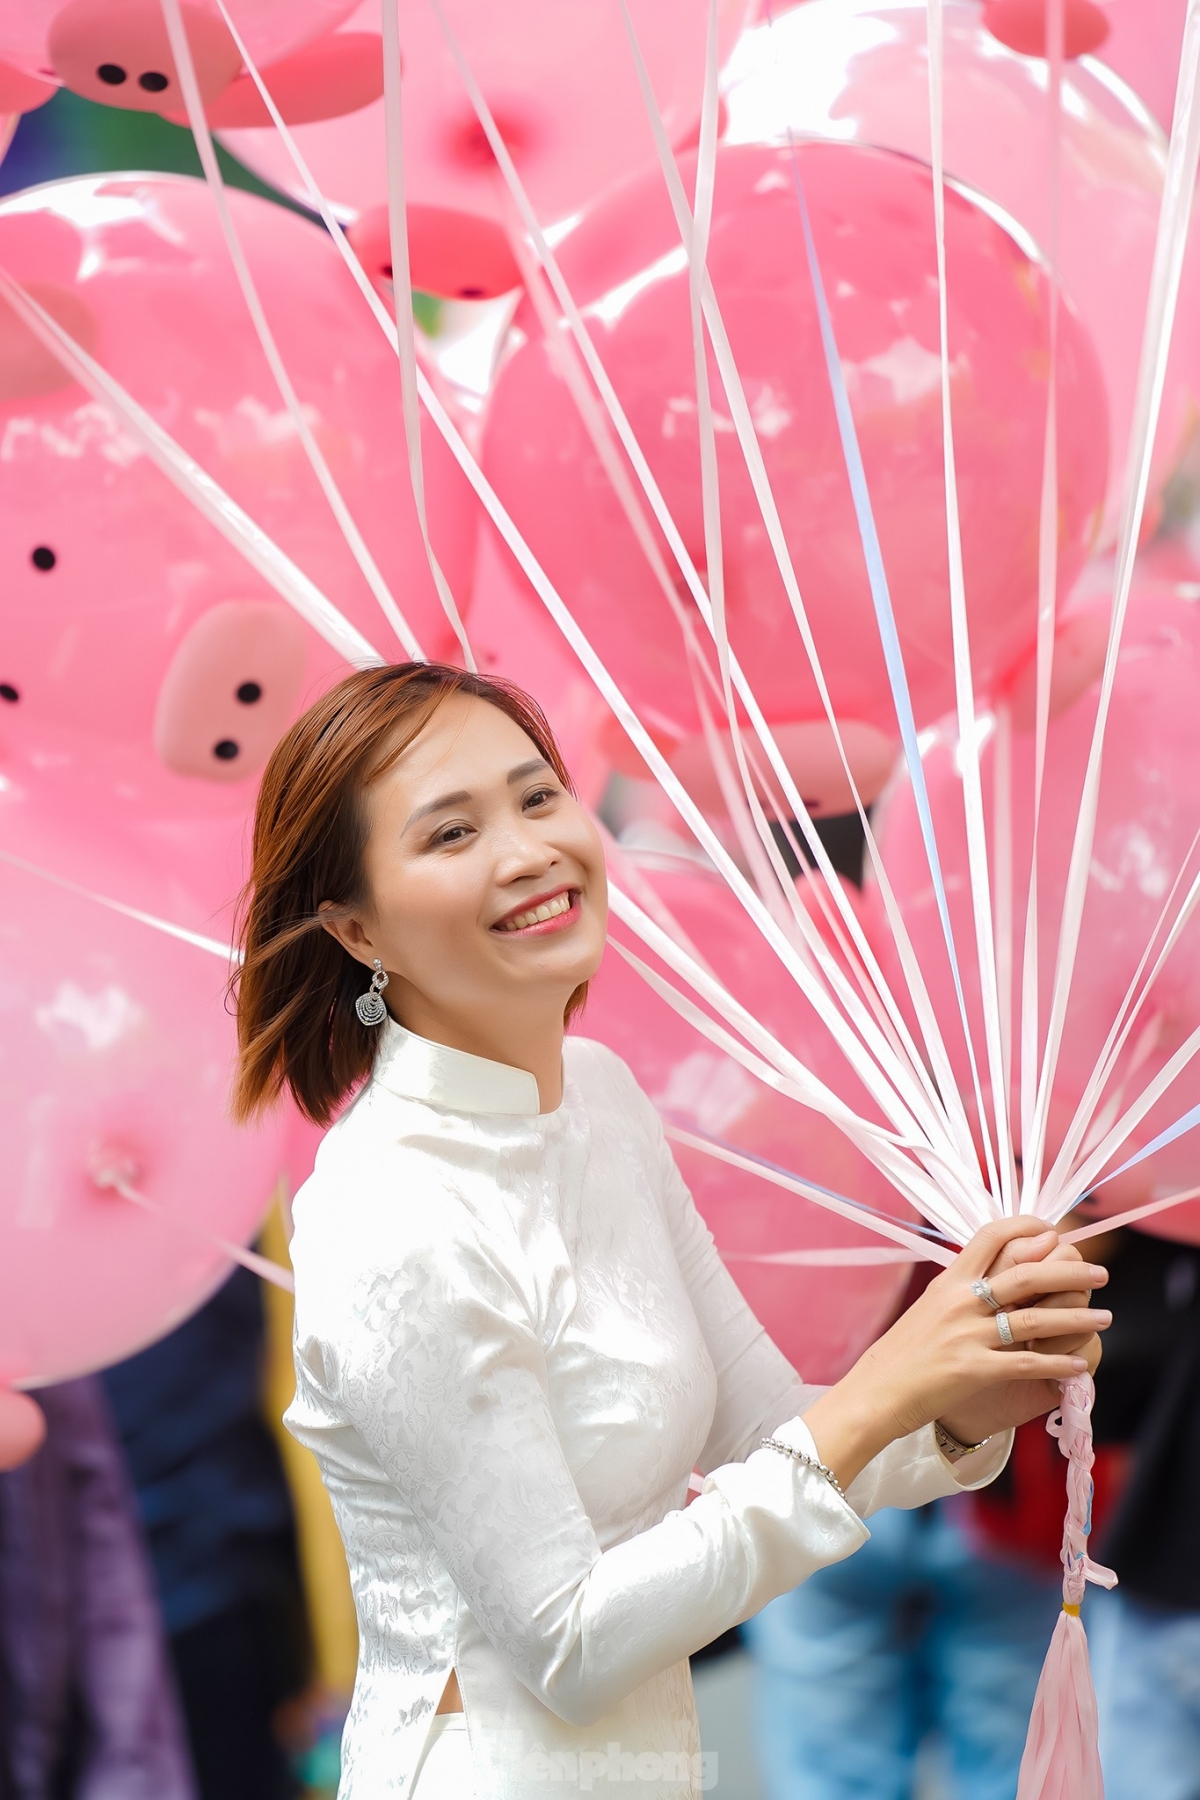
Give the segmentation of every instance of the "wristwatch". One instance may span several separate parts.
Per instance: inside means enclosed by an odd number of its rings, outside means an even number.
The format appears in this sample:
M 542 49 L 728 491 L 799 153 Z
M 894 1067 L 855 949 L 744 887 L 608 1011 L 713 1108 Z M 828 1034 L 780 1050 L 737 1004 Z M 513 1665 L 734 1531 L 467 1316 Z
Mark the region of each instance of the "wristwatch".
M 940 1421 L 935 1419 L 933 1423 L 934 1437 L 939 1449 L 949 1460 L 954 1461 L 977 1451 L 990 1441 L 991 1434 L 977 1443 L 969 1444 L 960 1441 L 944 1427 Z

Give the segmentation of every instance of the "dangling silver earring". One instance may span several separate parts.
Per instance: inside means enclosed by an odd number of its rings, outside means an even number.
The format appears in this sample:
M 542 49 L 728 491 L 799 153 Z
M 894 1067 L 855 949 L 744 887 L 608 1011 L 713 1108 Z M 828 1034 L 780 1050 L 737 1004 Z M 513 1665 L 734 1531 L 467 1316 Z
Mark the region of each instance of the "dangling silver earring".
M 381 1024 L 386 1016 L 387 1010 L 381 992 L 388 986 L 389 978 L 379 958 L 374 960 L 374 970 L 368 990 L 355 999 L 355 1008 L 358 1018 L 364 1026 L 375 1027 Z

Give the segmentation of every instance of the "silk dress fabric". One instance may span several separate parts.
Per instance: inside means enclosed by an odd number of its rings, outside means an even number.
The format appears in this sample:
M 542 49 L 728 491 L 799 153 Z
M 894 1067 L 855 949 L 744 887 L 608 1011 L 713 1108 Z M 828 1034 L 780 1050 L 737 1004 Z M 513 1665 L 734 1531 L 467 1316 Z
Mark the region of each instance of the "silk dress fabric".
M 706 1786 L 687 1656 L 820 1568 L 848 1556 L 870 1537 L 862 1519 L 883 1505 L 913 1506 L 993 1479 L 1007 1459 L 1011 1433 L 952 1468 L 927 1428 L 888 1447 L 841 1498 L 822 1475 L 758 1441 L 769 1432 L 816 1456 L 802 1413 L 823 1390 L 805 1385 L 745 1304 L 673 1161 L 655 1109 L 616 1054 L 582 1037 L 566 1040 L 562 1104 L 543 1114 L 532 1074 L 423 1040 L 387 1020 L 371 1080 L 326 1136 L 294 1206 L 296 1395 L 284 1423 L 317 1456 L 347 1552 L 361 1638 L 356 1685 L 343 1739 L 340 1800 L 405 1800 L 448 1674 L 457 1669 L 478 1800 L 546 1800 L 617 1782 L 640 1800 L 675 1800 Z M 703 1492 L 684 1510 L 693 1467 L 705 1474 Z

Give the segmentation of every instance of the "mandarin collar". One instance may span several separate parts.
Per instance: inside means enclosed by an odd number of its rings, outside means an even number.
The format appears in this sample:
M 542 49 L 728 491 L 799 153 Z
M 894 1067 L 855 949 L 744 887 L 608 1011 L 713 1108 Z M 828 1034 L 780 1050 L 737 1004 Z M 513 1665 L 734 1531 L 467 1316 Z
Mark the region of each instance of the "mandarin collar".
M 536 1116 L 541 1112 L 540 1094 L 536 1078 L 528 1071 L 484 1058 L 422 1038 L 389 1017 L 384 1021 L 372 1078 L 396 1095 L 461 1113 Z

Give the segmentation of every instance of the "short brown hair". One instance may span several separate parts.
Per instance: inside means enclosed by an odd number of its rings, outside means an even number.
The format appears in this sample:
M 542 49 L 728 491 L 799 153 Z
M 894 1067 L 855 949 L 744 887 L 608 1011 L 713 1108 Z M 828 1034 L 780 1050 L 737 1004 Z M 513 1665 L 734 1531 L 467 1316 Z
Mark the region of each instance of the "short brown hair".
M 363 792 L 412 743 L 443 699 L 456 693 L 482 699 L 502 710 L 530 737 L 570 793 L 575 791 L 541 707 L 513 684 L 446 665 L 411 662 L 354 672 L 329 691 L 294 724 L 275 748 L 264 773 L 256 807 L 251 875 L 241 905 L 242 966 L 233 978 L 240 1056 L 232 1098 L 233 1115 L 243 1121 L 268 1108 L 287 1086 L 302 1114 L 317 1124 L 327 1123 L 350 1092 L 371 1074 L 378 1031 L 361 1025 L 353 1005 L 365 982 L 364 969 L 323 926 L 318 909 L 323 901 L 351 911 L 367 901 L 363 861 L 368 831 Z M 568 1019 L 587 997 L 585 983 L 569 998 Z

